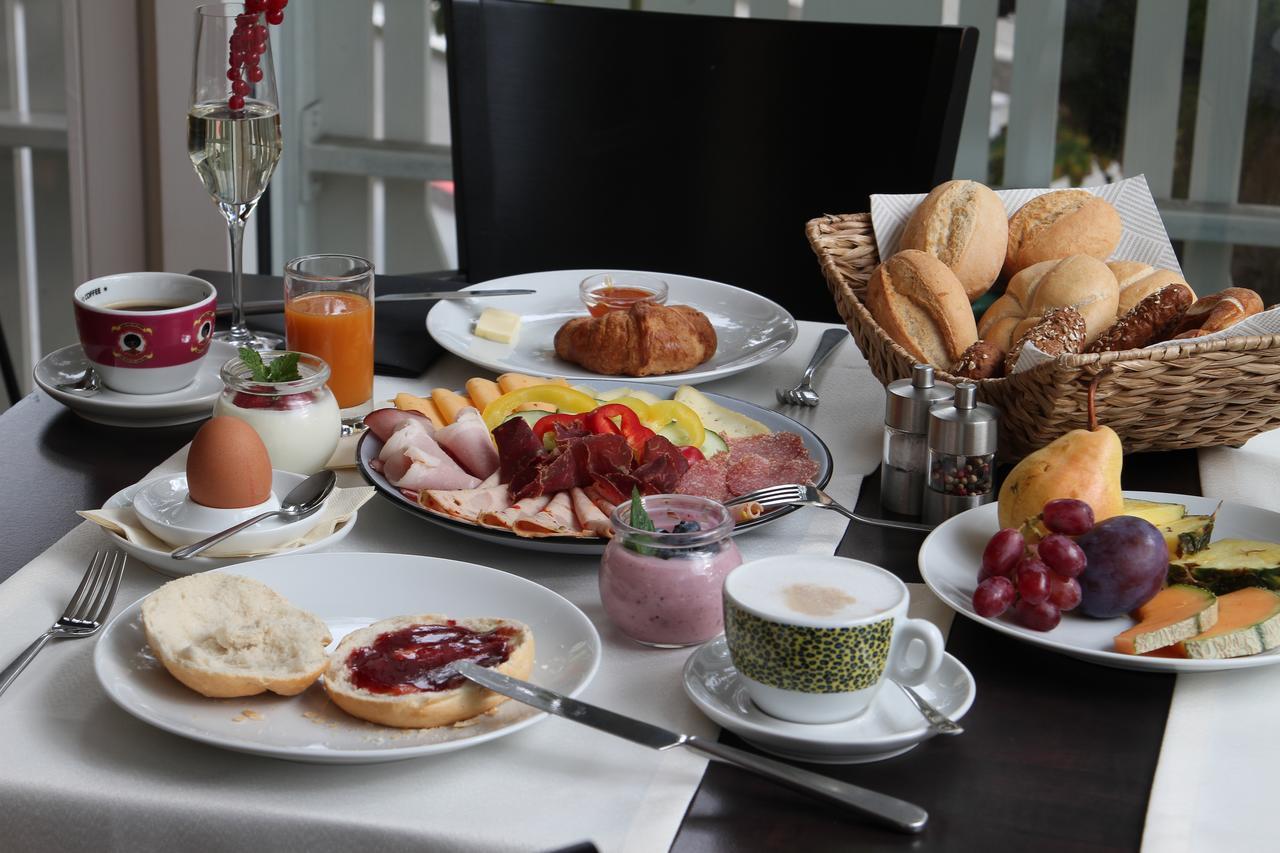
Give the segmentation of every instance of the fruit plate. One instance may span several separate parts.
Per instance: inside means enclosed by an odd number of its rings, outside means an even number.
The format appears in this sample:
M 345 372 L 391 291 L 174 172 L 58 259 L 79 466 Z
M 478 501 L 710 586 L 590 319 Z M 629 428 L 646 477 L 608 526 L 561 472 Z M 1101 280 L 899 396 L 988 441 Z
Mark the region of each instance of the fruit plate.
M 1114 637 L 1134 624 L 1131 618 L 1093 619 L 1074 612 L 1064 613 L 1060 625 L 1050 632 L 1037 632 L 1013 622 L 1010 613 L 992 619 L 977 615 L 972 604 L 983 548 L 998 529 L 997 503 L 991 503 L 950 518 L 928 535 L 919 553 L 919 567 L 924 581 L 937 596 L 958 613 L 1012 637 L 1082 660 L 1122 669 L 1170 672 L 1200 672 L 1257 667 L 1280 663 L 1280 648 L 1250 656 L 1217 660 L 1194 660 L 1121 654 L 1112 650 Z M 1280 513 L 1242 504 L 1226 502 L 1218 511 L 1213 533 L 1214 539 L 1238 538 L 1270 541 L 1280 529 Z M 1127 498 L 1185 504 L 1189 514 L 1212 514 L 1219 504 L 1218 499 L 1156 492 L 1124 491 Z
M 435 755 L 480 744 L 526 728 L 547 716 L 512 700 L 468 724 L 428 729 L 393 729 L 348 717 L 329 701 L 318 681 L 298 696 L 284 697 L 268 693 L 233 699 L 208 699 L 190 690 L 169 675 L 148 648 L 140 618 L 141 599 L 121 611 L 105 629 L 94 651 L 95 674 L 110 698 L 128 713 L 162 730 L 228 750 L 309 763 L 348 764 L 376 763 Z M 592 679 L 601 659 L 601 641 L 592 623 L 575 605 L 545 587 L 503 571 L 470 563 L 424 556 L 375 553 L 336 553 L 285 556 L 218 569 L 259 580 L 326 622 L 335 643 L 347 634 L 383 618 L 414 613 L 443 613 L 452 616 L 501 616 L 524 622 L 532 629 L 536 645 L 532 681 L 569 696 L 578 695 Z
M 463 289 L 531 288 L 537 291 L 531 295 L 471 300 L 437 302 L 427 316 L 427 331 L 442 347 L 461 358 L 497 373 L 512 372 L 548 376 L 562 376 L 572 381 L 600 380 L 601 375 L 557 357 L 553 343 L 556 331 L 571 318 L 588 316 L 579 294 L 579 284 L 588 277 L 606 270 L 583 269 L 528 273 L 496 279 Z M 681 275 L 651 272 L 645 274 L 663 279 L 669 286 L 668 304 L 687 304 L 705 313 L 718 334 L 718 349 L 709 360 L 685 372 L 663 376 L 663 381 L 693 385 L 734 374 L 764 363 L 784 353 L 795 341 L 799 332 L 795 320 L 785 309 L 763 296 L 725 283 Z M 523 322 L 514 344 L 501 344 L 476 337 L 473 332 L 476 320 L 485 307 L 497 307 L 520 314 Z
M 520 536 L 510 531 L 485 527 L 432 512 L 405 495 L 371 467 L 370 461 L 377 458 L 383 443 L 370 431 L 366 431 L 357 445 L 356 464 L 364 479 L 384 497 L 400 508 L 435 525 L 475 538 L 499 544 L 532 550 L 576 554 L 602 554 L 607 542 L 600 538 L 554 537 L 533 538 Z M 704 392 L 712 401 L 761 422 L 773 432 L 787 431 L 798 434 L 818 467 L 814 482 L 820 487 L 826 486 L 833 474 L 833 461 L 830 451 L 823 441 L 811 429 L 787 416 L 745 401 L 712 393 Z M 678 389 L 673 386 L 631 382 L 592 380 L 591 386 L 603 390 L 626 387 L 649 392 L 662 399 L 670 399 Z M 756 519 L 737 525 L 734 533 L 741 533 L 770 523 L 798 509 L 792 506 L 773 510 Z

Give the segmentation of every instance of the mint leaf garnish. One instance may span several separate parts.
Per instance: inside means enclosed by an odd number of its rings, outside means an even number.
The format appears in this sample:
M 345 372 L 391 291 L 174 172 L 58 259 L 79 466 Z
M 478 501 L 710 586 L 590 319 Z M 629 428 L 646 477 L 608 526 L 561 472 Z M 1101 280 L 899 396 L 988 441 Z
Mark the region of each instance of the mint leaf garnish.
M 642 531 L 656 532 L 656 527 L 647 512 L 643 504 L 642 498 L 637 488 L 633 487 L 629 521 L 631 526 Z M 634 536 L 627 540 L 626 545 L 632 550 L 642 555 L 653 556 L 656 552 L 656 548 L 642 543 L 648 537 Z
M 260 355 L 256 350 L 247 347 L 243 347 L 238 350 L 242 362 L 251 372 L 251 378 L 255 381 L 265 382 L 269 381 L 267 370 Z
M 298 370 L 299 352 L 287 352 L 272 360 L 267 371 L 268 381 L 275 382 L 296 381 L 302 378 Z

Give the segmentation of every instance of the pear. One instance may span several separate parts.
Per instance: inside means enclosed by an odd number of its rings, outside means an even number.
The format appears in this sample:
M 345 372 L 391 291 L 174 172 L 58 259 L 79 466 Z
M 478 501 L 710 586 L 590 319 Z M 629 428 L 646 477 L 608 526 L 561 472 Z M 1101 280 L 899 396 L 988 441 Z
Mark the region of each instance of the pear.
M 1096 522 L 1125 512 L 1120 478 L 1123 459 L 1122 442 L 1111 427 L 1098 425 L 1095 404 L 1096 379 L 1090 386 L 1088 397 L 1089 429 L 1073 429 L 1021 460 L 1006 477 L 999 494 L 998 511 L 1000 527 L 1021 529 L 1029 520 L 1028 530 L 1038 528 L 1034 521 L 1048 501 L 1060 498 L 1074 498 L 1090 504 Z

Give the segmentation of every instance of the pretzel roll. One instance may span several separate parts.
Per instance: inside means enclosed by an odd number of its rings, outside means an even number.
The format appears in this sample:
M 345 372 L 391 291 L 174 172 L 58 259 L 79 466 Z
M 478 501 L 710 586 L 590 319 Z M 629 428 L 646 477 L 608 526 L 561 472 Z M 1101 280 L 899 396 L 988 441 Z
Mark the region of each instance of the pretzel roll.
M 996 193 L 981 183 L 967 180 L 952 180 L 935 187 L 917 207 L 906 225 L 898 248 L 921 250 L 933 255 L 949 267 L 962 284 L 968 299 L 972 302 L 985 293 L 998 278 L 1006 255 L 1008 223 L 1003 205 Z
M 1193 300 L 1190 289 L 1180 282 L 1174 282 L 1148 295 L 1122 316 L 1089 346 L 1087 352 L 1121 351 L 1143 347 L 1167 339 L 1183 314 Z
M 1010 276 L 1038 262 L 1082 254 L 1103 261 L 1111 255 L 1119 244 L 1122 228 L 1120 217 L 1114 207 L 1096 195 L 1082 189 L 1069 189 L 1042 194 L 1025 203 L 1009 220 L 1009 233 L 1004 272 Z
M 1261 312 L 1263 308 L 1262 298 L 1255 292 L 1244 288 L 1231 287 L 1215 294 L 1208 295 L 1197 300 L 1184 314 L 1177 328 L 1178 334 L 1193 329 L 1200 329 L 1203 335 L 1223 330 L 1248 317 Z

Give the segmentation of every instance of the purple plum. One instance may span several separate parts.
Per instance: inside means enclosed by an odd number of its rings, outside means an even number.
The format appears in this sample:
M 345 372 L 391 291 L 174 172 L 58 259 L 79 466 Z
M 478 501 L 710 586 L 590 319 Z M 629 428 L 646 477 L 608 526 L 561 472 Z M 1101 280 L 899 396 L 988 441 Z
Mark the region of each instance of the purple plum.
M 1109 618 L 1126 614 L 1151 599 L 1165 584 L 1168 567 L 1168 551 L 1162 536 L 1155 526 L 1143 519 L 1130 516 L 1117 516 L 1102 521 L 1076 540 L 1086 556 L 1087 566 L 1078 579 L 1083 594 L 1077 611 L 1096 618 Z

